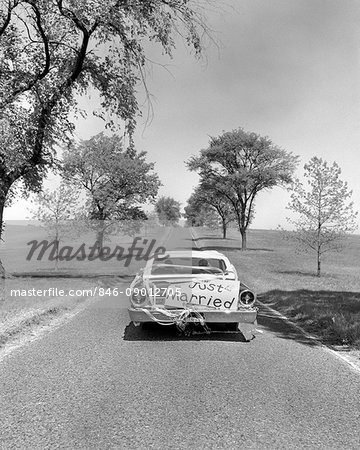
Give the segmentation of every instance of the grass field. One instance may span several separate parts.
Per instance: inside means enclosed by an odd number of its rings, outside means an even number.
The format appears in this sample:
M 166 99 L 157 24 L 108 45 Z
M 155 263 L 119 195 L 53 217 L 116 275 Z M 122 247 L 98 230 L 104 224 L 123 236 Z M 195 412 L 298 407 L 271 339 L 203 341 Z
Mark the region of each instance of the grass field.
M 40 254 L 40 248 L 34 252 L 30 260 L 27 259 L 33 245 L 28 243 L 34 240 L 41 242 L 46 239 L 50 244 L 54 239 L 49 237 L 46 230 L 38 226 L 34 226 L 24 220 L 18 225 L 14 224 L 5 226 L 4 241 L 0 243 L 0 257 L 7 273 L 49 272 L 67 272 L 73 275 L 130 275 L 136 272 L 143 265 L 145 261 L 137 261 L 134 257 L 128 265 L 125 259 L 119 261 L 116 257 L 103 260 L 99 258 L 79 260 L 76 257 L 70 260 L 59 261 L 56 267 L 54 260 L 49 259 L 52 246 L 44 254 L 40 260 L 36 259 Z M 128 248 L 132 245 L 134 238 L 138 237 L 137 246 L 144 247 L 144 253 L 151 244 L 151 240 L 155 239 L 154 250 L 161 244 L 165 228 L 157 226 L 150 227 L 145 225 L 134 237 L 119 233 L 108 237 L 104 243 L 112 254 L 117 246 L 123 248 L 123 256 L 128 255 Z M 63 237 L 60 242 L 60 248 L 72 247 L 71 255 L 75 254 L 82 244 L 88 257 L 91 252 L 90 248 L 95 242 L 95 232 L 93 231 L 76 237 Z M 147 243 L 143 243 L 143 239 L 147 239 Z
M 68 294 L 71 289 L 80 291 L 96 287 L 106 287 L 110 284 L 116 283 L 117 277 L 128 277 L 133 275 L 144 265 L 146 261 L 132 258 L 130 264 L 125 264 L 126 260 L 118 260 L 114 258 L 105 261 L 98 258 L 92 261 L 87 259 L 79 261 L 75 258 L 70 261 L 60 261 L 57 266 L 47 256 L 49 252 L 39 261 L 36 257 L 28 262 L 27 257 L 29 250 L 28 242 L 34 240 L 41 241 L 45 239 L 52 241 L 41 228 L 29 224 L 25 222 L 18 224 L 6 225 L 4 239 L 0 246 L 0 256 L 7 275 L 5 279 L 0 279 L 0 346 L 4 345 L 11 337 L 32 325 L 42 323 L 63 312 L 68 311 L 90 298 L 92 295 L 59 295 L 59 289 Z M 112 251 L 117 246 L 121 246 L 124 250 L 125 257 L 135 237 L 139 237 L 137 247 L 143 247 L 143 256 L 154 240 L 153 250 L 160 246 L 168 230 L 158 226 L 152 227 L 147 225 L 134 237 L 123 235 L 111 236 L 105 243 Z M 94 232 L 74 239 L 61 242 L 60 246 L 72 246 L 75 250 L 84 242 L 87 250 L 94 242 Z M 41 295 L 35 294 L 31 290 L 41 291 Z M 20 290 L 20 293 L 13 290 Z
M 320 337 L 323 342 L 338 345 L 348 344 L 360 349 L 360 235 L 350 235 L 346 241 L 344 249 L 340 252 L 329 253 L 323 262 L 321 278 L 316 276 L 316 258 L 314 254 L 297 253 L 294 245 L 284 239 L 281 231 L 263 230 L 248 230 L 248 251 L 240 251 L 240 237 L 237 230 L 230 230 L 228 239 L 221 239 L 220 233 L 208 229 L 194 228 L 194 233 L 197 238 L 197 245 L 203 249 L 210 248 L 216 249 L 226 254 L 237 268 L 241 280 L 256 291 L 261 302 L 268 304 L 288 317 L 307 331 Z

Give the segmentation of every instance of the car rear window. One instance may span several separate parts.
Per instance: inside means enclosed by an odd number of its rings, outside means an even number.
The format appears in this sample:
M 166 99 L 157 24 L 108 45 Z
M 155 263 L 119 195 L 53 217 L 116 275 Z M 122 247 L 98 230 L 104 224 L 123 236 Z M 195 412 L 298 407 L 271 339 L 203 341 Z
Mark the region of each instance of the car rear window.
M 218 273 L 225 270 L 226 266 L 223 260 L 215 258 L 190 258 L 174 257 L 170 257 L 158 264 L 153 264 L 151 273 L 155 275 L 156 274 L 191 274 L 214 273 Z
M 162 261 L 165 264 L 169 264 L 189 266 L 200 266 L 205 265 L 213 267 L 216 267 L 222 269 L 223 271 L 225 267 L 225 263 L 222 259 L 214 258 L 203 258 L 199 257 L 195 258 L 177 257 L 170 257 Z M 208 264 L 202 264 L 205 260 Z

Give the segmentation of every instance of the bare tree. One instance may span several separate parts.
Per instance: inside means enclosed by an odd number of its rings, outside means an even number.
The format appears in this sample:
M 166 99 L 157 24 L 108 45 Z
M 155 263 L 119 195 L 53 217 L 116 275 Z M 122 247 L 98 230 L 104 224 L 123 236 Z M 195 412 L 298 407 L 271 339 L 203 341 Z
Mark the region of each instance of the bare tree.
M 33 218 L 39 221 L 46 230 L 49 236 L 55 244 L 55 268 L 58 268 L 58 258 L 60 241 L 66 236 L 74 232 L 74 227 L 71 220 L 75 218 L 78 204 L 79 192 L 72 187 L 63 183 L 59 187 L 59 188 L 52 191 L 46 190 L 38 194 L 35 199 L 37 206 L 33 212 Z
M 307 181 L 308 189 L 297 179 L 290 188 L 291 200 L 287 208 L 299 216 L 295 219 L 287 219 L 295 228 L 295 232 L 291 234 L 302 250 L 315 252 L 317 261 L 317 276 L 321 276 L 321 264 L 323 255 L 332 250 L 340 250 L 342 246 L 342 239 L 346 234 L 355 230 L 357 226 L 355 221 L 358 213 L 354 209 L 354 205 L 350 200 L 352 193 L 347 184 L 340 179 L 341 170 L 335 161 L 330 167 L 322 158 L 314 157 L 304 166 L 304 176 Z

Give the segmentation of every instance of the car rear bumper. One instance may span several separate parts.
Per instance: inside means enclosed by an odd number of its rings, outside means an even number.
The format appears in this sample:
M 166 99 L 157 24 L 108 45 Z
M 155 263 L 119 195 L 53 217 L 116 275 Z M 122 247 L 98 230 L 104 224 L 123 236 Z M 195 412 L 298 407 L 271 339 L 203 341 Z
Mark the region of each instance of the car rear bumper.
M 199 314 L 205 323 L 238 323 L 238 329 L 243 335 L 247 341 L 250 341 L 256 333 L 257 323 L 257 308 L 246 309 L 237 311 L 209 310 L 205 310 L 197 308 L 195 314 L 191 313 L 182 320 L 187 323 L 199 323 Z M 156 322 L 165 325 L 170 325 L 177 322 L 165 313 L 180 314 L 186 310 L 181 309 L 173 310 L 167 310 L 163 308 L 129 308 L 128 310 L 131 321 L 136 325 L 147 322 Z
M 206 323 L 247 323 L 251 324 L 256 322 L 257 314 L 257 309 L 253 308 L 235 311 L 211 310 L 196 308 L 197 313 L 200 313 Z M 136 323 L 151 322 L 161 322 L 170 323 L 174 321 L 165 313 L 181 312 L 184 310 L 165 310 L 162 313 L 161 308 L 129 308 L 128 310 L 131 321 Z M 189 322 L 196 322 L 195 318 L 191 315 L 185 320 Z

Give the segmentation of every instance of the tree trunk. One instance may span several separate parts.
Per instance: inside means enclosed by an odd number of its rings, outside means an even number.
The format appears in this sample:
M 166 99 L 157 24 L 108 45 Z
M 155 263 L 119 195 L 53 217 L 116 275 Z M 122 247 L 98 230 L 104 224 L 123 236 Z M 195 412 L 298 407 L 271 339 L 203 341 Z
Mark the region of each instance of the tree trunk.
M 317 236 L 317 276 L 320 277 L 321 275 L 321 226 L 320 219 L 318 223 Z
M 0 195 L 0 242 L 2 241 L 4 228 L 3 214 L 4 212 L 6 198 L 6 194 L 4 195 Z M 0 255 L 0 278 L 4 278 L 5 274 L 1 259 L 1 253 Z
M 6 189 L 6 193 L 2 195 L 0 195 L 0 242 L 2 239 L 3 235 L 3 231 L 4 225 L 3 216 L 5 205 L 7 191 Z M 3 189 L 5 188 L 1 187 L 2 190 L 5 190 Z
M 317 256 L 317 276 L 320 277 L 321 275 L 321 259 L 320 250 L 318 247 Z
M 96 237 L 96 244 L 97 250 L 99 255 L 102 255 L 102 252 L 104 244 L 104 237 L 105 229 L 102 225 L 100 229 L 98 229 Z
M 1 257 L 1 253 L 0 255 L 0 305 L 2 305 L 5 301 L 5 271 L 2 262 Z M 6 196 L 0 196 L 0 244 L 2 239 L 4 222 L 3 221 L 3 215 L 5 204 Z
M 243 251 L 247 249 L 246 232 L 246 228 L 242 227 L 240 228 L 240 232 L 242 240 L 241 250 Z
M 242 221 L 242 216 L 240 212 L 238 211 L 236 211 L 237 218 L 237 222 L 241 236 L 242 240 L 241 250 L 243 251 L 247 249 L 246 236 L 246 229 L 245 224 L 243 219 Z
M 224 219 L 222 219 L 222 227 L 223 239 L 226 239 L 227 231 L 227 227 L 226 220 Z
M 246 234 L 247 228 L 245 220 L 245 208 L 244 210 L 243 206 L 241 210 L 236 209 L 237 222 L 241 236 L 242 241 L 241 246 L 241 250 L 244 251 L 247 249 L 247 243 Z
M 55 256 L 56 254 L 55 261 L 55 268 L 56 272 L 58 270 L 59 258 L 59 243 L 60 243 L 59 239 L 58 234 L 56 234 L 55 245 L 56 251 Z

